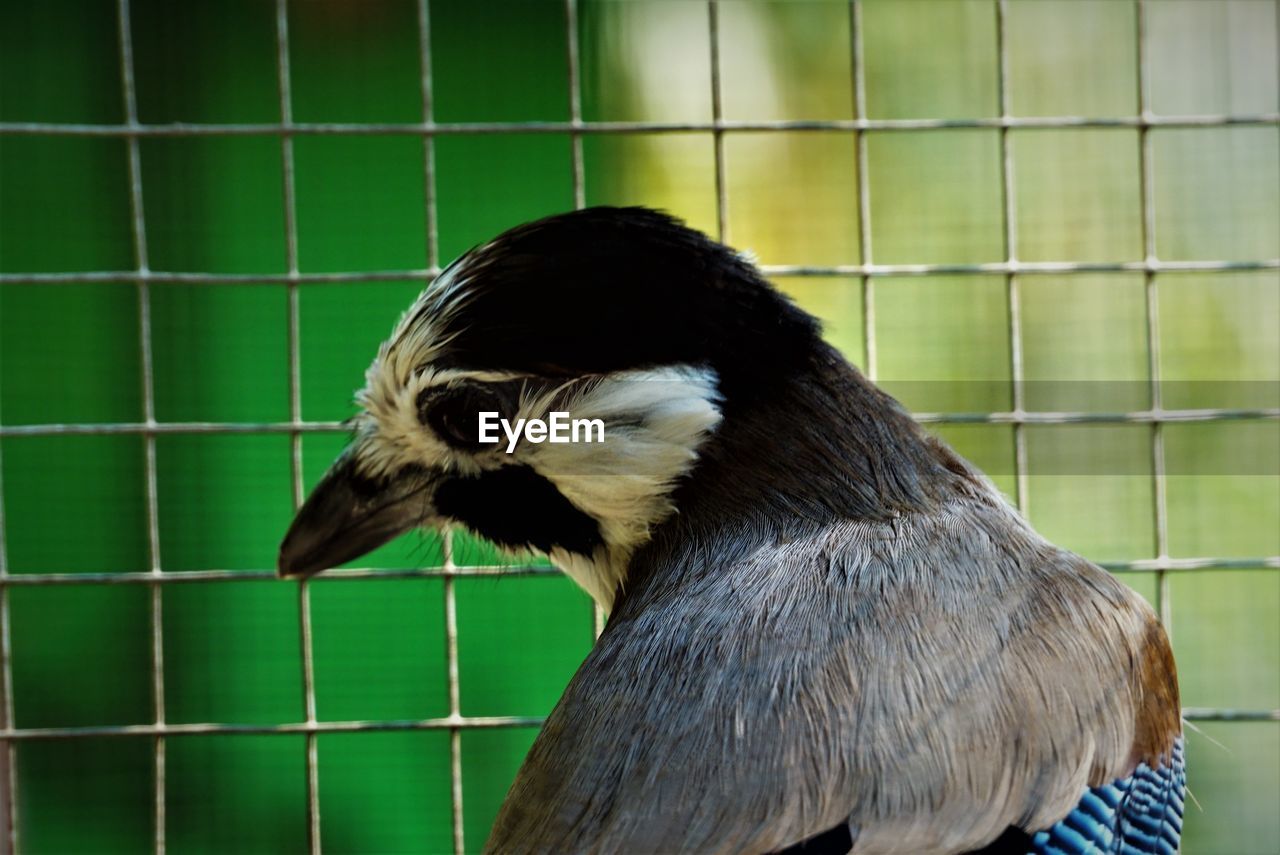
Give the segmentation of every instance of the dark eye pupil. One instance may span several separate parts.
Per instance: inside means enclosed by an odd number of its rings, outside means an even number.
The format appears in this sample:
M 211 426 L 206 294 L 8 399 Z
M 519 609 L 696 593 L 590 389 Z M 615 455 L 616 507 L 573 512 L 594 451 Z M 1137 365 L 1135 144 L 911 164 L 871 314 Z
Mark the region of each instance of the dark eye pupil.
M 490 391 L 476 386 L 463 386 L 455 388 L 424 390 L 418 397 L 419 420 L 452 446 L 469 450 L 476 450 L 485 446 L 479 439 L 479 412 L 502 412 L 500 399 Z

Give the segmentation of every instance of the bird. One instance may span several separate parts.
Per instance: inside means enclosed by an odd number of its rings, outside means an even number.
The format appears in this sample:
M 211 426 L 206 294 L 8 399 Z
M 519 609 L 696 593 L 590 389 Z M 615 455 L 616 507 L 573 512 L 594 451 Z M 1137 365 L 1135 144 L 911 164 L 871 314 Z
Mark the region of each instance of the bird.
M 609 614 L 603 631 L 540 730 L 497 815 L 485 850 L 495 853 L 1034 853 L 1041 855 L 1175 853 L 1179 845 L 1186 778 L 1176 666 L 1164 627 L 1147 602 L 1096 564 L 1044 540 L 980 471 L 933 435 L 822 338 L 821 323 L 772 286 L 751 258 L 656 209 L 594 206 L 516 226 L 457 258 L 407 309 L 365 373 L 348 444 L 301 506 L 280 546 L 279 575 L 299 579 L 355 558 L 408 530 L 462 527 L 507 550 L 547 555 Z M 603 422 L 601 442 L 481 441 L 481 418 L 544 419 L 556 412 Z

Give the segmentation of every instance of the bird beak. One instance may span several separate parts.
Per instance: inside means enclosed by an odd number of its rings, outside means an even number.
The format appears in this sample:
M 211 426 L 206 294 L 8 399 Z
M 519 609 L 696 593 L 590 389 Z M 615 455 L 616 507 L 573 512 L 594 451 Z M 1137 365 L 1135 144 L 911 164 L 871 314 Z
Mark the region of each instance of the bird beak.
M 304 578 L 363 555 L 420 524 L 428 514 L 430 481 L 421 470 L 409 470 L 383 481 L 374 481 L 359 474 L 355 464 L 355 456 L 349 447 L 328 470 L 296 515 L 281 545 L 278 560 L 278 573 L 283 578 Z

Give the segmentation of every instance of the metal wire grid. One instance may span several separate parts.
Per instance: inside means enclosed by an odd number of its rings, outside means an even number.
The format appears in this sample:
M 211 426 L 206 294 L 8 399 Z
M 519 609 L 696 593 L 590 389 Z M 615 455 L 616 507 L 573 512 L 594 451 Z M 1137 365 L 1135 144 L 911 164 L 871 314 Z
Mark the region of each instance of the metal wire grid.
M 1074 116 L 1031 118 L 1010 116 L 1007 0 L 995 0 L 999 116 L 993 118 L 876 120 L 867 118 L 860 0 L 849 0 L 854 119 L 823 121 L 729 121 L 722 117 L 718 0 L 707 0 L 712 114 L 711 122 L 589 122 L 582 119 L 576 0 L 564 0 L 570 122 L 436 123 L 433 118 L 429 0 L 417 0 L 421 70 L 422 123 L 410 124 L 297 123 L 292 120 L 287 0 L 276 0 L 277 85 L 281 120 L 278 124 L 140 124 L 137 115 L 129 0 L 117 0 L 124 125 L 0 122 L 0 135 L 112 136 L 126 139 L 135 270 L 61 273 L 0 273 L 0 285 L 133 281 L 137 287 L 144 421 L 136 423 L 0 425 L 0 437 L 100 434 L 142 435 L 150 568 L 129 572 L 9 574 L 6 551 L 2 483 L 0 495 L 0 734 L 7 774 L 3 808 L 10 852 L 18 852 L 16 750 L 23 740 L 139 736 L 154 738 L 154 849 L 165 852 L 165 742 L 168 737 L 196 734 L 305 734 L 306 742 L 308 848 L 321 853 L 317 734 L 409 730 L 447 730 L 450 734 L 452 833 L 455 853 L 464 852 L 461 730 L 538 726 L 542 718 L 510 716 L 464 717 L 460 710 L 455 579 L 462 576 L 558 574 L 549 567 L 457 566 L 446 533 L 443 566 L 434 568 L 369 568 L 322 575 L 330 580 L 442 577 L 448 684 L 448 715 L 442 718 L 396 721 L 320 721 L 316 715 L 309 582 L 298 583 L 305 720 L 275 725 L 171 724 L 165 718 L 162 586 L 192 582 L 275 580 L 273 570 L 163 572 L 158 527 L 156 437 L 163 434 L 288 433 L 294 507 L 302 502 L 301 436 L 310 433 L 345 431 L 341 422 L 303 421 L 300 400 L 299 287 L 314 283 L 408 280 L 428 282 L 440 271 L 434 139 L 443 135 L 554 133 L 570 136 L 574 207 L 585 205 L 582 135 L 624 133 L 710 133 L 713 138 L 717 226 L 721 239 L 729 240 L 724 136 L 737 131 L 849 131 L 856 141 L 860 257 L 858 265 L 766 265 L 766 274 L 794 276 L 846 275 L 860 280 L 863 312 L 864 365 L 870 378 L 876 378 L 875 296 L 878 279 L 937 274 L 1003 275 L 1006 287 L 1013 410 L 1005 412 L 916 414 L 924 422 L 1012 424 L 1014 435 L 1016 502 L 1025 511 L 1027 499 L 1026 424 L 1125 423 L 1150 424 L 1156 557 L 1102 565 L 1115 572 L 1153 572 L 1157 579 L 1157 608 L 1167 624 L 1170 614 L 1168 578 L 1171 573 L 1280 567 L 1280 555 L 1251 559 L 1169 557 L 1163 425 L 1172 422 L 1280 419 L 1280 409 L 1163 409 L 1161 402 L 1157 275 L 1166 272 L 1280 270 L 1280 259 L 1165 262 L 1156 256 L 1150 129 L 1160 127 L 1280 126 L 1280 114 L 1155 116 L 1150 111 L 1144 0 L 1136 0 L 1138 116 L 1102 119 Z M 17 728 L 14 720 L 8 594 L 13 586 L 146 584 L 151 589 L 153 723 L 128 726 Z M 142 136 L 278 136 L 281 146 L 287 274 L 221 274 L 154 271 L 149 268 L 139 146 Z M 288 297 L 289 421 L 264 423 L 156 422 L 151 349 L 150 284 L 284 284 Z M 293 139 L 299 135 L 389 135 L 412 134 L 423 138 L 427 269 L 303 273 L 298 268 Z M 873 263 L 867 134 L 989 127 L 999 131 L 1004 261 L 984 264 L 879 264 Z M 1150 408 L 1131 412 L 1029 412 L 1025 410 L 1019 279 L 1027 275 L 1142 271 L 1145 282 Z M 1143 261 L 1118 263 L 1020 262 L 1017 257 L 1013 159 L 1008 134 L 1013 128 L 1133 128 L 1138 129 Z M 1186 708 L 1185 719 L 1235 721 L 1280 720 L 1280 710 Z M 597 635 L 603 619 L 597 607 L 592 622 Z

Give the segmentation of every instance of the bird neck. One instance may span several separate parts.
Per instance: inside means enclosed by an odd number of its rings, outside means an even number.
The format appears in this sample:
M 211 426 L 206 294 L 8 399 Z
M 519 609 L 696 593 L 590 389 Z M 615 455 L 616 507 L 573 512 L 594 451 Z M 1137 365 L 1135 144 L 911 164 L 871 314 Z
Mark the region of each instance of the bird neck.
M 947 446 L 928 436 L 899 404 L 869 381 L 825 343 L 796 372 L 743 393 L 738 382 L 727 391 L 722 426 L 701 451 L 698 464 L 672 497 L 678 511 L 655 530 L 652 540 L 632 557 L 627 575 L 628 588 L 650 574 L 700 566 L 699 556 L 715 555 L 718 561 L 735 561 L 767 545 L 799 539 L 841 519 L 885 520 L 934 506 L 974 477 L 968 467 Z

